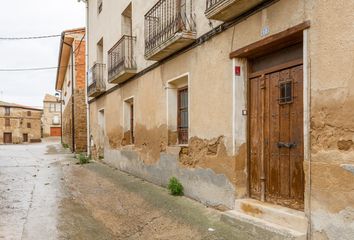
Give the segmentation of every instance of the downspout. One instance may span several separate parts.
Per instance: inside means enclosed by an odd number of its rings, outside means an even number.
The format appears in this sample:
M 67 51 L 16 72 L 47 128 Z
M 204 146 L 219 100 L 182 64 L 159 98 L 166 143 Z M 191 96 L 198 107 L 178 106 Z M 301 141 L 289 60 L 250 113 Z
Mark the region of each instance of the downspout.
M 60 94 L 60 118 L 61 134 L 61 144 L 63 144 L 63 121 L 62 106 L 63 104 L 62 91 L 58 91 Z
M 74 75 L 74 65 L 75 67 L 74 58 L 74 52 L 73 45 L 71 45 L 71 63 L 72 61 L 71 67 L 71 71 L 72 81 L 71 86 L 72 94 L 71 98 L 72 96 L 72 148 L 73 150 L 71 151 L 75 152 L 76 151 L 75 146 L 75 116 L 74 97 L 75 92 L 73 91 L 75 90 L 74 87 L 75 82 Z

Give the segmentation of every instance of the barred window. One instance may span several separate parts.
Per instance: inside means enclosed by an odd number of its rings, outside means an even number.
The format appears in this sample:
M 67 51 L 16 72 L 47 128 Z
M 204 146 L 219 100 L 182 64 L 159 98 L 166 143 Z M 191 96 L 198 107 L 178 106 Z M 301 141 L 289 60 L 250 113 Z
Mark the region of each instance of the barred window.
M 279 84 L 280 94 L 279 100 L 279 104 L 287 104 L 292 102 L 293 100 L 292 85 L 292 81 L 284 81 Z

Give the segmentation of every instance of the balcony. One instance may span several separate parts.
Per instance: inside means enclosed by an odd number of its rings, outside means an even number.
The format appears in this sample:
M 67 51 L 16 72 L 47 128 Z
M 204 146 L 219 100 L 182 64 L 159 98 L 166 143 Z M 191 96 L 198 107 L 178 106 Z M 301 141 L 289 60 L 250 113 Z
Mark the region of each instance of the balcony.
M 145 16 L 145 59 L 159 61 L 180 50 L 194 42 L 196 38 L 196 27 L 193 10 L 193 0 L 160 0 L 148 12 Z
M 123 82 L 133 76 L 137 73 L 137 69 L 134 50 L 135 52 L 136 37 L 129 36 L 125 35 L 118 41 L 108 53 L 108 83 L 116 83 L 118 84 Z
M 105 78 L 105 74 L 106 64 L 96 63 L 90 70 L 88 76 L 88 96 L 91 97 L 96 97 L 104 93 L 106 89 Z
M 205 14 L 207 18 L 215 20 L 223 21 L 227 21 L 237 17 L 251 9 L 261 3 L 267 1 L 265 0 L 206 0 L 206 9 Z

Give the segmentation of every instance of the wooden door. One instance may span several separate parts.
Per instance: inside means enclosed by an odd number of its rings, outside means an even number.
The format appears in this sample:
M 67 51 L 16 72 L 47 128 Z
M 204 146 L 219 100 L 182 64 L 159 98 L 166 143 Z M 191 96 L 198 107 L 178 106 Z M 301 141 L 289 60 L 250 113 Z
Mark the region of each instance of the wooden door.
M 250 158 L 249 171 L 250 193 L 251 197 L 263 200 L 263 195 L 265 201 L 297 209 L 303 209 L 304 196 L 303 147 L 303 65 L 297 65 L 251 78 L 250 81 L 250 114 L 249 118 L 250 130 Z
M 59 127 L 51 127 L 50 130 L 50 136 L 61 136 L 61 128 Z
M 23 142 L 28 142 L 28 134 L 23 134 Z
M 7 144 L 12 144 L 12 133 L 4 133 L 3 140 L 4 138 L 4 143 Z

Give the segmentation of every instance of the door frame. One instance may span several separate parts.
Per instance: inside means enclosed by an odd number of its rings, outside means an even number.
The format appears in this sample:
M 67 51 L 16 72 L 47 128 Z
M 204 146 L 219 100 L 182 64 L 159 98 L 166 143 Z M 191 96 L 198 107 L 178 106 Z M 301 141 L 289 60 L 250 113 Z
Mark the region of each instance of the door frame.
M 259 54 L 263 55 L 297 43 L 302 41 L 303 47 L 303 55 L 302 59 L 303 71 L 303 122 L 304 166 L 305 185 L 304 196 L 304 211 L 308 216 L 311 206 L 310 198 L 311 184 L 311 152 L 310 125 L 309 123 L 311 110 L 310 101 L 310 95 L 311 91 L 310 86 L 311 80 L 309 71 L 310 66 L 309 61 L 309 47 L 308 42 L 309 36 L 309 31 L 311 24 L 309 20 L 280 32 L 248 45 L 230 53 L 229 57 L 233 60 L 233 67 L 236 67 L 235 60 L 238 59 L 238 62 L 246 69 L 243 74 L 233 77 L 233 82 L 243 79 L 245 87 L 244 92 L 246 94 L 245 99 L 246 103 L 244 105 L 247 111 L 242 110 L 242 115 L 246 115 L 244 130 L 245 139 L 244 143 L 247 145 L 246 170 L 247 174 L 246 181 L 246 197 L 250 197 L 250 131 L 249 116 L 248 112 L 249 108 L 250 90 L 249 82 L 250 72 L 250 63 L 249 59 Z M 234 84 L 233 123 L 234 127 L 238 124 L 235 122 L 236 116 L 241 115 L 241 113 L 235 112 L 236 106 L 235 88 L 236 84 Z M 236 141 L 235 129 L 233 132 L 233 139 Z M 234 152 L 235 154 L 237 145 L 234 144 Z M 268 71 L 274 71 L 274 69 L 268 69 Z M 231 70 L 234 74 L 234 69 Z M 241 63 L 245 61 L 244 65 Z
M 3 135 L 3 143 L 6 144 L 13 144 L 12 132 L 4 132 Z M 11 142 L 9 143 L 5 142 L 5 135 L 6 135 L 9 134 L 11 138 L 10 137 Z
M 187 86 L 181 87 L 177 89 L 177 125 L 178 143 L 179 145 L 186 144 L 188 144 L 189 136 L 189 100 L 189 91 L 188 84 Z M 185 143 L 180 142 L 180 131 L 181 117 L 180 104 L 181 92 L 185 91 L 186 89 L 187 91 L 187 101 L 188 99 L 187 108 L 188 121 L 187 136 L 187 142 L 183 142 Z
M 251 91 L 249 81 L 254 78 L 257 77 L 275 72 L 281 71 L 281 70 L 301 65 L 305 65 L 303 59 L 297 59 L 285 63 L 279 64 L 275 66 L 256 72 L 251 73 L 251 64 L 249 60 L 248 62 L 247 85 L 247 105 L 246 105 L 249 112 L 251 100 Z M 250 130 L 251 132 L 250 114 L 247 114 L 247 165 L 247 196 L 251 198 L 251 179 L 250 181 L 251 173 L 250 175 L 251 166 L 250 161 L 251 163 L 251 137 Z M 303 119 L 303 127 L 305 130 L 305 123 Z M 303 135 L 304 138 L 303 141 L 305 145 L 305 135 Z M 305 102 L 305 99 L 303 99 L 303 106 Z M 304 154 L 304 158 L 303 163 L 305 160 L 305 151 Z M 305 92 L 305 89 L 303 89 L 303 92 Z M 304 70 L 303 73 L 304 75 Z M 305 80 L 304 78 L 303 81 Z M 305 171 L 304 174 L 305 176 Z
M 28 143 L 29 142 L 28 133 L 23 133 L 23 142 Z M 25 138 L 25 136 L 26 136 L 26 137 Z

